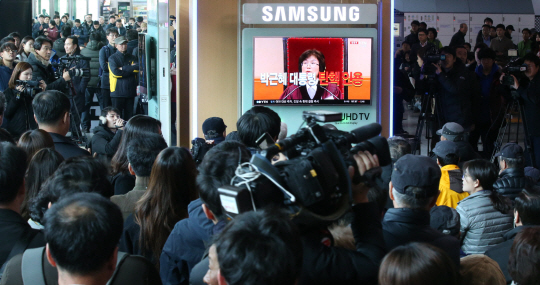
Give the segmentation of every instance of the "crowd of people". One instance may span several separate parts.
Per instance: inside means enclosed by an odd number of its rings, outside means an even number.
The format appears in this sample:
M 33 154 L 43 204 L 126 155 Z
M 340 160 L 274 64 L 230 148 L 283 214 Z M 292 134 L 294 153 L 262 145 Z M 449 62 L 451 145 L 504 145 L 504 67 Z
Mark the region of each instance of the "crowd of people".
M 540 89 L 536 87 L 540 78 L 538 71 L 540 62 L 540 34 L 534 29 L 523 28 L 521 33 L 522 40 L 516 45 L 511 41 L 514 30 L 512 25 L 505 26 L 501 24 L 494 25 L 493 20 L 489 17 L 484 20 L 484 25 L 477 35 L 473 48 L 465 39 L 468 29 L 467 24 L 462 24 L 447 47 L 437 39 L 437 30 L 417 21 L 411 21 L 411 31 L 395 55 L 395 80 L 397 89 L 395 99 L 394 134 L 407 134 L 403 129 L 402 121 L 404 112 L 403 99 L 418 112 L 433 114 L 426 119 L 431 121 L 431 131 L 435 131 L 448 122 L 455 122 L 461 125 L 468 134 L 467 139 L 476 152 L 481 139 L 482 149 L 481 156 L 490 159 L 494 153 L 495 145 L 500 128 L 505 125 L 508 110 L 514 112 L 520 110 L 507 108 L 518 100 L 524 107 L 523 117 L 526 124 L 527 140 L 533 151 L 528 150 L 528 163 L 536 167 L 540 161 L 539 105 Z M 525 71 L 510 71 L 509 66 L 516 68 L 527 66 Z M 427 103 L 426 97 L 434 98 L 435 104 Z M 437 143 L 438 139 L 434 137 L 431 148 Z
M 250 162 L 260 160 L 263 152 L 259 139 L 264 133 L 270 140 L 281 142 L 287 138 L 287 128 L 278 113 L 267 107 L 255 106 L 246 112 L 235 122 L 237 131 L 227 133 L 227 124 L 219 117 L 208 118 L 202 125 L 204 139 L 194 140 L 192 149 L 168 146 L 161 132 L 161 121 L 125 109 L 132 99 L 116 95 L 132 91 L 137 65 L 115 19 L 111 19 L 106 34 L 107 45 L 98 50 L 92 46 L 103 40 L 99 33 L 90 32 L 86 46 L 82 51 L 86 28 L 75 20 L 72 27 L 68 17 L 62 19 L 61 37 L 54 42 L 45 35 L 20 41 L 8 40 L 0 46 L 3 66 L 13 70 L 4 93 L 0 92 L 0 123 L 7 122 L 0 134 L 0 284 L 291 284 L 426 284 L 501 284 L 533 285 L 540 280 L 540 173 L 527 159 L 527 154 L 518 143 L 506 143 L 495 155 L 495 163 L 485 159 L 475 148 L 474 131 L 483 136 L 484 105 L 497 96 L 500 104 L 506 98 L 503 90 L 495 92 L 490 88 L 500 87 L 495 50 L 479 48 L 476 77 L 460 58 L 465 47 L 443 47 L 424 29 L 415 30 L 420 45 L 397 54 L 396 60 L 414 59 L 411 69 L 421 71 L 418 83 L 425 79 L 438 82 L 438 98 L 444 102 L 436 111 L 440 119 L 432 156 L 413 155 L 409 141 L 399 136 L 392 137 L 375 153 L 365 151 L 349 154 L 349 160 L 355 167 L 345 168 L 344 158 L 323 156 L 331 144 L 316 149 L 306 157 L 293 151 L 284 151 L 269 160 L 264 169 L 255 169 Z M 88 90 L 89 81 L 101 85 L 101 120 L 87 148 L 81 148 L 66 136 L 73 124 L 85 124 L 72 119 L 73 95 Z M 66 55 L 75 55 L 87 50 L 99 55 L 97 60 L 79 64 L 101 69 L 102 77 L 73 78 L 67 70 L 56 79 L 50 60 L 55 44 L 63 38 Z M 536 99 L 534 86 L 540 62 L 536 55 L 526 54 L 524 58 L 531 83 L 516 81 L 514 87 L 530 107 Z M 332 201 L 344 201 L 344 215 L 326 212 L 312 219 L 301 219 L 311 206 L 301 204 L 301 197 L 309 197 L 319 204 L 322 195 Z M 444 62 L 434 62 L 431 76 L 422 73 L 430 64 L 425 46 L 430 39 L 433 47 L 446 56 Z M 412 94 L 410 82 L 402 67 L 400 94 Z M 345 199 L 331 195 L 329 185 L 347 185 Z M 16 82 L 32 79 L 38 80 L 35 92 L 27 91 Z M 236 192 L 228 188 L 239 178 L 244 179 L 247 192 Z M 265 189 L 263 184 L 277 185 L 283 197 Z M 311 186 L 302 189 L 286 189 L 291 181 Z M 43 18 L 36 31 L 43 34 L 50 29 Z M 16 50 L 28 58 L 14 65 Z M 331 166 L 339 165 L 345 170 L 334 177 Z M 137 32 L 134 20 L 124 33 Z M 105 95 L 103 83 L 110 89 L 110 103 Z M 290 170 L 272 177 L 279 167 Z M 381 165 L 384 155 L 389 155 L 388 164 Z M 494 71 L 484 75 L 482 67 Z M 92 25 L 90 17 L 85 19 L 86 26 Z M 79 36 L 66 34 L 71 29 Z M 488 78 L 484 85 L 481 74 Z

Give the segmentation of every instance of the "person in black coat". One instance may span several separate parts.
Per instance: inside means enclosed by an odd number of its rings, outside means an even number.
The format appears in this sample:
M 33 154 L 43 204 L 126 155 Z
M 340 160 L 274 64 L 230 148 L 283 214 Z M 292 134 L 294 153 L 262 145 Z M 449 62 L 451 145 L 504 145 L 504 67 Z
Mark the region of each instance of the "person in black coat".
M 540 226 L 540 187 L 533 187 L 535 188 L 530 188 L 521 192 L 514 202 L 514 217 L 515 228 L 507 232 L 504 236 L 505 241 L 504 242 L 493 247 L 485 252 L 485 255 L 489 257 L 498 263 L 505 277 L 508 284 L 510 284 L 513 278 L 509 275 L 508 268 L 508 263 L 510 250 L 517 234 L 527 227 Z
M 466 41 L 465 38 L 468 28 L 467 24 L 463 23 L 460 24 L 460 29 L 454 34 L 449 45 L 451 47 L 455 47 L 464 45 Z
M 108 161 L 113 157 L 117 150 L 121 140 L 125 123 L 120 117 L 118 109 L 111 107 L 107 107 L 101 111 L 100 124 L 93 129 L 94 134 L 92 137 L 90 146 L 91 150 L 94 155 L 103 156 L 107 157 Z
M 32 77 L 34 81 L 39 81 L 43 80 L 47 86 L 45 90 L 55 90 L 63 92 L 66 92 L 68 87 L 67 82 L 71 80 L 68 70 L 62 73 L 62 77 L 55 79 L 53 68 L 49 61 L 52 53 L 52 41 L 44 37 L 38 37 L 34 43 L 34 51 L 30 55 L 27 62 L 31 65 L 33 70 Z
M 120 111 L 120 115 L 126 120 L 128 120 L 133 116 L 134 106 L 134 98 L 136 97 L 137 77 L 139 70 L 138 59 L 134 56 L 127 53 L 127 39 L 121 36 L 115 40 L 117 52 L 109 57 L 110 83 L 111 97 L 112 105 Z
M 409 43 L 410 45 L 411 46 L 419 42 L 418 36 L 417 33 L 420 24 L 419 21 L 415 20 L 414 19 L 411 23 L 411 32 L 410 34 L 406 36 L 404 41 Z
M 523 149 L 517 143 L 506 143 L 495 156 L 498 158 L 499 169 L 500 168 L 499 178 L 493 185 L 493 189 L 497 191 L 500 194 L 513 200 L 519 195 L 524 188 L 534 185 L 533 179 L 525 175 L 524 168 L 524 156 Z
M 105 30 L 107 34 L 106 37 L 109 45 L 103 46 L 99 52 L 99 60 L 100 66 L 99 71 L 99 75 L 101 79 L 101 99 L 99 103 L 102 108 L 106 107 L 111 106 L 110 87 L 109 59 L 116 51 L 114 40 L 118 37 L 118 33 L 115 28 Z
M 437 163 L 428 157 L 424 156 L 415 156 L 408 153 L 396 161 L 391 177 L 390 188 L 390 197 L 395 207 L 387 210 L 382 223 L 385 244 L 389 251 L 398 246 L 406 244 L 410 242 L 425 242 L 437 247 L 446 252 L 458 267 L 459 266 L 460 250 L 460 241 L 455 237 L 444 234 L 430 227 L 430 210 L 436 203 L 439 193 L 439 182 L 441 175 L 441 171 Z
M 126 35 L 127 41 L 128 39 L 127 49 L 127 53 L 133 55 L 134 50 L 138 48 L 138 32 L 134 29 L 129 29 L 131 30 L 127 30 Z
M 6 109 L 4 113 L 7 122 L 6 129 L 16 140 L 26 131 L 32 129 L 37 129 L 37 124 L 34 118 L 34 113 L 32 107 L 32 103 L 33 97 L 36 93 L 46 89 L 46 85 L 43 80 L 40 83 L 40 91 L 31 89 L 25 91 L 23 86 L 16 83 L 17 80 L 32 80 L 32 67 L 29 63 L 21 62 L 15 66 L 14 71 L 8 85 L 8 89 L 3 92 L 6 98 Z

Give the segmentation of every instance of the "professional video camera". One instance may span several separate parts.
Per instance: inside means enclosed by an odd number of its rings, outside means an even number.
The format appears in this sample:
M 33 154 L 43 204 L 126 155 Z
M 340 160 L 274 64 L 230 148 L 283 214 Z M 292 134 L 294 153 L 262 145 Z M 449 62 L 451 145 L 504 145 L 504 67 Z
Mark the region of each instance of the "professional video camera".
M 510 86 L 514 85 L 514 80 L 512 76 L 510 75 L 514 75 L 519 81 L 523 76 L 523 72 L 525 72 L 527 68 L 527 65 L 523 63 L 523 59 L 516 58 L 512 60 L 502 69 L 502 71 L 505 75 L 503 76 L 502 83 L 504 85 Z
M 222 206 L 226 214 L 231 217 L 241 213 L 272 205 L 286 207 L 300 224 L 313 225 L 323 223 L 330 223 L 342 217 L 351 207 L 351 181 L 356 184 L 363 181 L 371 185 L 374 178 L 382 172 L 380 167 L 372 169 L 360 177 L 353 155 L 343 155 L 341 149 L 347 149 L 347 153 L 355 153 L 362 150 L 378 155 L 380 166 L 390 165 L 391 161 L 388 144 L 385 138 L 380 136 L 381 126 L 375 123 L 356 129 L 349 133 L 335 130 L 328 131 L 316 122 L 342 121 L 342 113 L 318 111 L 316 112 L 304 112 L 303 117 L 307 125 L 292 136 L 271 146 L 252 156 L 250 162 L 239 165 L 231 184 L 218 189 Z M 278 153 L 296 149 L 304 150 L 295 157 L 289 156 L 289 160 L 278 162 L 272 165 L 271 160 Z M 347 166 L 354 166 L 356 175 L 350 180 Z M 350 149 L 352 143 L 357 145 Z
M 53 63 L 53 67 L 55 68 L 56 72 L 55 77 L 58 78 L 62 77 L 64 71 L 68 71 L 71 78 L 77 77 L 86 78 L 90 78 L 90 68 L 78 68 L 80 69 L 74 68 L 70 69 L 69 67 L 72 66 L 77 65 L 79 61 L 84 60 L 90 62 L 91 58 L 78 55 L 74 55 L 76 56 L 64 57 L 60 58 L 58 63 Z
M 42 90 L 39 86 L 40 83 L 38 81 L 16 80 L 17 87 L 18 86 L 23 86 L 23 91 L 20 93 L 25 96 L 29 96 L 33 98 L 36 94 L 41 92 Z
M 436 67 L 432 65 L 434 64 L 438 64 L 440 61 L 444 61 L 446 59 L 446 55 L 440 54 L 439 50 L 437 48 L 433 47 L 426 52 L 426 53 L 424 57 L 424 65 L 423 72 L 424 76 L 430 79 L 434 78 L 436 74 Z

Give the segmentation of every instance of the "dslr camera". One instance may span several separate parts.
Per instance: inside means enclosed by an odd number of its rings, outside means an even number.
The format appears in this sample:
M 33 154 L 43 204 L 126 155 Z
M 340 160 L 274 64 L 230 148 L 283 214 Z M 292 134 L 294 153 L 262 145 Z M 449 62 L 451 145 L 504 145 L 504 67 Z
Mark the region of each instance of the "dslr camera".
M 23 80 L 16 80 L 17 87 L 18 86 L 23 86 L 23 90 L 20 94 L 24 96 L 35 97 L 35 95 L 41 92 L 42 90 L 39 86 L 39 82 L 37 81 Z
M 71 78 L 78 77 L 88 79 L 90 78 L 90 68 L 77 68 L 69 69 L 68 67 L 73 65 L 73 64 L 77 65 L 79 61 L 84 60 L 90 62 L 91 58 L 85 57 L 80 55 L 71 56 L 60 58 L 58 63 L 54 63 L 53 66 L 56 70 L 55 78 L 61 78 L 64 70 L 68 71 Z
M 514 85 L 514 80 L 512 76 L 510 75 L 514 75 L 518 80 L 523 76 L 522 74 L 526 71 L 527 67 L 527 65 L 522 62 L 523 61 L 519 59 L 515 59 L 511 61 L 503 68 L 502 73 L 506 74 L 503 76 L 502 83 L 503 85 L 510 86 Z

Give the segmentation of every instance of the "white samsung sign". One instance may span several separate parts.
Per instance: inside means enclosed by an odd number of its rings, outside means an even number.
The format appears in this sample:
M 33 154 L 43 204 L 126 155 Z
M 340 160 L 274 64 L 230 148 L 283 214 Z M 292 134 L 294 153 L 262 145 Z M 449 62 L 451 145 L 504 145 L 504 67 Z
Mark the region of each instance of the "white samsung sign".
M 243 4 L 243 23 L 248 24 L 377 24 L 377 4 L 262 4 Z

